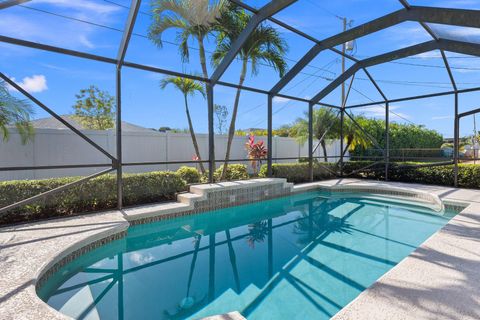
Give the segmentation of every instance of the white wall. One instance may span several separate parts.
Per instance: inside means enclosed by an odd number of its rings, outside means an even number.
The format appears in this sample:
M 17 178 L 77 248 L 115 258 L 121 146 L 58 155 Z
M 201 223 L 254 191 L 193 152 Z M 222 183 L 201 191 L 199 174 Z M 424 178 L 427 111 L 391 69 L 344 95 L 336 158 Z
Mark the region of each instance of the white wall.
M 48 129 L 37 129 L 33 141 L 25 145 L 21 144 L 20 135 L 12 131 L 8 142 L 0 141 L 0 167 L 13 167 L 88 164 L 111 163 L 109 159 L 70 130 Z M 123 140 L 123 162 L 172 161 L 190 161 L 195 153 L 191 140 L 190 134 L 153 132 L 124 132 L 122 136 Z M 87 175 L 105 169 L 103 168 L 72 168 L 74 169 L 0 171 L 0 180 L 31 179 L 40 179 L 54 177 Z M 305 157 L 309 154 L 307 144 L 299 145 L 294 138 L 273 137 L 273 157 Z M 110 130 L 106 131 L 84 130 L 86 135 L 113 155 L 116 155 L 115 138 L 115 132 Z M 124 172 L 140 172 L 160 170 L 177 170 L 181 165 L 172 164 L 168 165 L 136 166 L 124 166 Z M 245 159 L 247 155 L 245 149 L 246 137 L 234 137 L 230 159 Z M 224 159 L 227 139 L 227 135 L 215 135 L 215 147 L 216 159 Z M 208 160 L 208 134 L 196 134 L 203 160 Z M 328 156 L 339 155 L 339 140 L 328 144 L 327 152 Z M 318 148 L 315 156 L 323 156 L 322 149 Z M 267 137 L 256 137 L 256 141 L 262 140 L 266 143 Z M 295 160 L 284 160 L 279 162 L 291 162 Z M 248 166 L 248 162 L 242 162 Z

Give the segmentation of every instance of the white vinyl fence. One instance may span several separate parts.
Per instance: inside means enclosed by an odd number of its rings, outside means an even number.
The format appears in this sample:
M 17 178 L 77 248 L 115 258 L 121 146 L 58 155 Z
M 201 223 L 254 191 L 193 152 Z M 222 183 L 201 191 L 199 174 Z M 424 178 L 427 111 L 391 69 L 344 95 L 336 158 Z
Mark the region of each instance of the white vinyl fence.
M 109 159 L 81 138 L 69 130 L 55 129 L 36 129 L 33 141 L 22 146 L 19 134 L 12 131 L 8 142 L 0 141 L 0 167 L 21 167 L 88 164 L 110 164 Z M 123 140 L 123 162 L 191 161 L 195 154 L 190 135 L 191 134 L 152 132 L 124 132 L 122 136 Z M 65 169 L 30 170 L 10 171 L 0 171 L 0 180 L 39 179 L 67 176 L 85 176 L 104 169 L 105 168 L 71 168 Z M 307 144 L 301 145 L 293 138 L 273 137 L 273 158 L 290 158 L 305 157 L 309 154 Z M 116 152 L 115 141 L 115 132 L 111 130 L 106 131 L 86 130 L 84 132 L 88 137 L 115 156 Z M 182 164 L 168 164 L 170 165 L 124 166 L 124 172 L 134 173 L 164 170 L 177 170 Z M 245 149 L 246 137 L 235 136 L 232 148 L 231 159 L 247 159 L 247 154 Z M 224 159 L 227 139 L 227 135 L 215 135 L 215 151 L 217 160 Z M 197 138 L 200 148 L 200 152 L 203 160 L 208 160 L 208 134 L 197 134 Z M 339 141 L 329 142 L 327 149 L 327 156 L 339 156 Z M 314 156 L 324 156 L 320 146 Z M 266 143 L 267 137 L 256 137 L 256 141 L 262 140 Z M 296 160 L 283 160 L 275 162 L 293 162 Z M 248 161 L 240 162 L 245 164 L 250 168 Z M 337 159 L 329 158 L 332 162 Z M 209 164 L 205 163 L 206 169 Z

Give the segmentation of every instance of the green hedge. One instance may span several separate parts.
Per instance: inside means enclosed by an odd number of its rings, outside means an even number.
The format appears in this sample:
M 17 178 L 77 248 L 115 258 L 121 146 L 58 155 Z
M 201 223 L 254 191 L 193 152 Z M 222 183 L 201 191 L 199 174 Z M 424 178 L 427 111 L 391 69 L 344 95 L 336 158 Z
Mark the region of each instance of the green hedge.
M 77 213 L 108 209 L 116 207 L 116 175 L 104 175 L 85 182 L 79 185 L 25 206 L 13 210 L 0 218 L 0 224 L 71 215 Z M 175 193 L 186 190 L 186 182 L 175 172 L 151 172 L 139 174 L 123 174 L 123 188 L 124 202 L 125 206 L 175 199 Z M 80 177 L 66 177 L 41 180 L 24 180 L 0 182 L 0 207 L 2 207 L 78 180 Z
M 278 178 L 286 178 L 290 182 L 296 183 L 309 182 L 309 164 L 303 162 L 301 163 L 290 163 L 272 164 L 272 176 Z M 330 163 L 326 163 L 314 162 L 313 166 L 314 170 L 314 180 L 323 180 L 333 178 L 336 176 L 330 171 L 335 171 L 335 164 Z M 267 176 L 267 164 L 263 165 L 262 166 L 259 174 L 262 178 Z
M 406 164 L 414 165 L 420 163 L 410 162 L 397 163 L 390 163 L 389 170 L 389 180 L 392 181 L 438 185 L 453 186 L 454 180 L 453 165 L 448 165 L 428 167 L 405 167 Z M 380 163 L 376 164 L 372 161 L 350 161 L 344 163 L 344 172 L 347 178 L 362 178 L 380 180 L 384 180 L 384 163 Z M 308 163 L 285 163 L 283 164 L 273 164 L 272 169 L 273 177 L 277 177 L 286 178 L 289 182 L 300 183 L 309 181 L 309 171 Z M 468 164 L 459 164 L 458 183 L 458 187 L 480 189 L 480 165 Z M 335 175 L 324 168 L 325 165 L 332 171 L 338 170 L 333 163 L 314 163 L 314 180 L 318 181 L 328 179 L 335 178 Z M 260 176 L 267 177 L 267 166 L 263 165 L 260 172 Z M 367 166 L 371 166 L 367 169 L 361 169 Z

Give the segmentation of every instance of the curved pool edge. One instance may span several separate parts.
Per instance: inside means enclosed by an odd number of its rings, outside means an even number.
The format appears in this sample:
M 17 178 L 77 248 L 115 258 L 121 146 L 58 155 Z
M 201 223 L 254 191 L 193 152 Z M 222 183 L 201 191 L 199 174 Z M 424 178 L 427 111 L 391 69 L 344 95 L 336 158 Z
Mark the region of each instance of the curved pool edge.
M 126 231 L 132 222 L 155 219 L 162 217 L 172 218 L 188 212 L 192 214 L 200 212 L 200 209 L 191 211 L 195 204 L 182 202 L 183 206 L 175 206 L 174 203 L 158 205 L 150 205 L 119 211 L 113 211 L 15 226 L 0 229 L 0 239 L 2 246 L 2 253 L 0 253 L 0 268 L 5 276 L 0 283 L 0 314 L 5 315 L 5 319 L 67 319 L 69 318 L 50 307 L 37 296 L 36 289 L 37 285 L 50 273 L 62 266 L 62 261 L 66 263 L 71 258 L 75 258 L 75 253 L 82 254 L 87 250 L 91 250 L 96 244 L 101 245 L 107 239 Z M 263 193 L 265 199 L 273 197 L 327 187 L 333 183 L 347 183 L 341 180 L 332 180 L 310 184 L 299 185 L 292 188 L 283 178 L 277 181 L 291 190 L 287 192 L 283 189 L 277 194 L 271 194 Z M 348 180 L 349 186 L 370 184 L 371 187 L 379 183 L 359 180 Z M 461 202 L 454 199 L 442 198 L 442 200 L 465 205 L 469 201 Z M 265 179 L 260 182 L 260 189 L 264 190 L 269 183 Z M 230 184 L 234 188 L 235 184 L 242 186 L 246 183 L 234 182 Z M 430 190 L 432 194 L 438 195 L 436 190 Z M 238 205 L 237 201 L 230 201 L 232 205 Z M 476 196 L 480 198 L 480 191 L 476 191 Z M 195 198 L 205 200 L 204 195 Z M 443 188 L 447 193 L 450 188 Z M 387 183 L 394 188 L 395 184 Z M 381 187 L 386 187 L 384 182 Z M 63 247 L 60 252 L 59 246 Z M 59 243 L 60 236 L 62 241 Z M 426 190 L 417 190 L 423 192 Z

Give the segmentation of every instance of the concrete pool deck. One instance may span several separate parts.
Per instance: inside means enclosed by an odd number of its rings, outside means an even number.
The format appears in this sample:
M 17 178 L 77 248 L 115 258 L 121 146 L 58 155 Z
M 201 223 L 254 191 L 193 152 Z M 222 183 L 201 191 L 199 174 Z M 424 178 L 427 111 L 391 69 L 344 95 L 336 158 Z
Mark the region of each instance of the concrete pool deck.
M 403 260 L 333 317 L 337 319 L 480 319 L 480 253 L 478 249 L 480 240 L 480 190 L 457 189 L 446 187 L 349 179 L 337 179 L 294 186 L 293 191 L 299 192 L 320 187 L 344 186 L 376 188 L 380 190 L 391 188 L 418 191 L 437 196 L 446 203 L 469 203 L 468 207 L 455 217 L 442 229 L 427 240 L 409 256 Z M 68 319 L 40 300 L 36 294 L 35 287 L 43 272 L 72 253 L 81 254 L 86 245 L 94 246 L 101 245 L 105 238 L 112 237 L 125 232 L 129 225 L 128 210 L 120 211 L 112 211 L 1 228 L 0 233 L 0 313 L 0 319 Z M 144 207 L 150 216 L 157 205 L 149 205 Z M 164 204 L 157 207 L 171 208 L 174 204 Z M 139 208 L 135 208 L 131 213 L 138 214 Z

